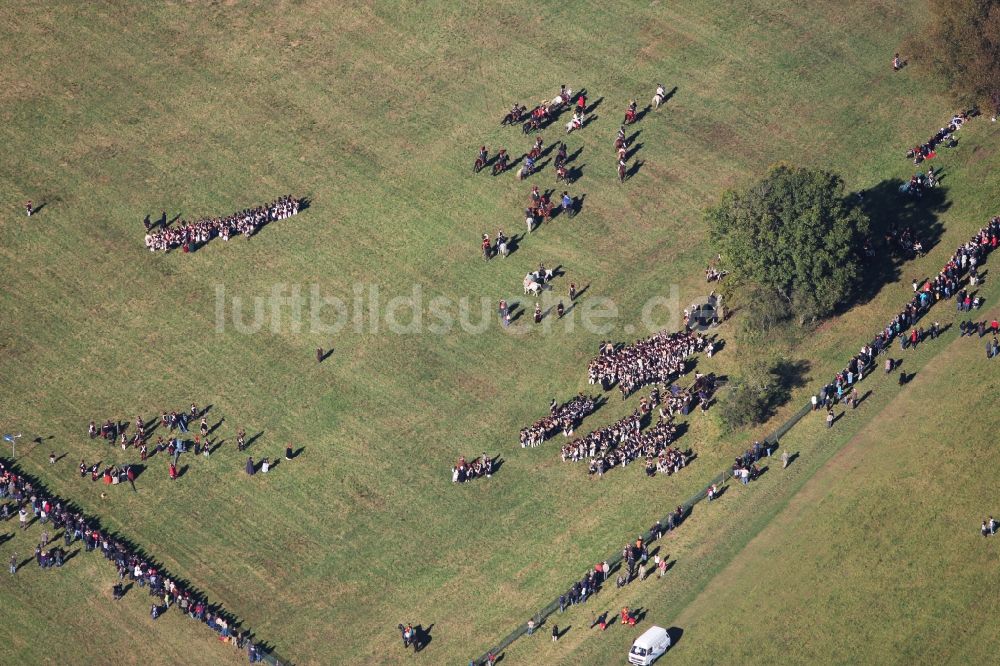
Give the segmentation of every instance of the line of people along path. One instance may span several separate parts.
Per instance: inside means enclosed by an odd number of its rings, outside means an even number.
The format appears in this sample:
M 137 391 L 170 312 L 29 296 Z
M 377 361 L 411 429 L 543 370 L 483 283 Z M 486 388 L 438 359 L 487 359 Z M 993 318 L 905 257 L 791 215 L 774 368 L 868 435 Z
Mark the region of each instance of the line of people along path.
M 32 557 L 20 561 L 17 552 L 12 554 L 9 563 L 9 574 L 13 575 L 33 561 L 42 569 L 59 568 L 80 551 L 68 551 L 78 541 L 86 553 L 99 552 L 116 570 L 118 578 L 112 589 L 112 598 L 119 600 L 135 585 L 147 590 L 151 598 L 150 615 L 154 620 L 171 608 L 215 632 L 220 640 L 245 653 L 250 663 L 281 664 L 270 648 L 256 637 L 220 604 L 210 602 L 208 598 L 190 585 L 167 571 L 153 558 L 122 536 L 102 528 L 98 520 L 48 491 L 41 482 L 20 470 L 16 464 L 5 458 L 0 458 L 0 516 L 5 522 L 12 517 L 10 506 L 14 505 L 20 532 L 24 532 L 37 521 L 45 528 Z M 61 536 L 54 533 L 61 528 Z

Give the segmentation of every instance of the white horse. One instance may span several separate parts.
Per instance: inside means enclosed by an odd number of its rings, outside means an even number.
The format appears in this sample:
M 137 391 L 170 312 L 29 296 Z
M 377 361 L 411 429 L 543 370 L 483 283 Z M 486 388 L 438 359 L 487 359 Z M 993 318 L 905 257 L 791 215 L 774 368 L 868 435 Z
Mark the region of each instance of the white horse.
M 551 269 L 545 269 L 544 272 L 535 271 L 530 274 L 536 282 L 542 283 L 543 285 L 547 283 L 553 279 L 554 275 L 554 271 Z
M 527 273 L 523 281 L 524 295 L 531 294 L 536 296 L 540 294 L 540 292 L 549 288 L 549 287 L 539 282 L 535 273 Z
M 570 120 L 566 125 L 566 133 L 568 134 L 575 130 L 582 128 L 584 121 L 584 117 L 582 113 L 575 113 Z
M 666 93 L 662 85 L 658 85 L 656 91 L 655 95 L 653 96 L 651 104 L 654 109 L 658 109 L 662 104 L 666 96 Z
M 563 105 L 568 103 L 572 98 L 572 90 L 567 87 L 564 92 L 552 99 L 551 103 L 549 105 L 549 110 L 559 110 Z
M 497 246 L 497 253 L 503 257 L 507 257 L 509 253 L 509 250 L 506 242 L 500 242 Z

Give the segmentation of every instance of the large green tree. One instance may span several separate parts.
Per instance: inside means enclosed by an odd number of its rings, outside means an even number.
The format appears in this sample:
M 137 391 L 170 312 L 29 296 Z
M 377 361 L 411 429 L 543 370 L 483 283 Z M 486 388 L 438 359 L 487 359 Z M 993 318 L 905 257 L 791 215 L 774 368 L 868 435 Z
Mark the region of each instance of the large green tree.
M 982 104 L 994 114 L 1000 112 L 1000 0 L 948 0 L 944 2 L 935 2 L 930 5 L 931 21 L 916 47 L 915 59 L 925 59 L 944 78 L 959 101 L 966 104 Z
M 803 364 L 796 364 L 783 359 L 768 359 L 752 356 L 742 365 L 738 376 L 731 379 L 731 383 L 722 394 L 718 416 L 728 430 L 735 430 L 748 425 L 758 425 L 764 423 L 774 414 L 778 407 L 787 402 L 791 396 L 791 389 L 802 385 L 803 381 L 801 375 L 804 370 Z
M 756 302 L 767 303 L 770 309 L 776 299 L 788 307 L 788 313 L 803 322 L 828 315 L 854 297 L 861 275 L 861 247 L 869 231 L 869 220 L 859 206 L 847 200 L 843 180 L 829 171 L 781 166 L 773 167 L 763 179 L 742 191 L 726 191 L 720 204 L 707 212 L 714 243 L 724 262 L 732 271 L 737 292 L 763 294 L 756 298 L 743 298 L 743 305 L 753 311 Z

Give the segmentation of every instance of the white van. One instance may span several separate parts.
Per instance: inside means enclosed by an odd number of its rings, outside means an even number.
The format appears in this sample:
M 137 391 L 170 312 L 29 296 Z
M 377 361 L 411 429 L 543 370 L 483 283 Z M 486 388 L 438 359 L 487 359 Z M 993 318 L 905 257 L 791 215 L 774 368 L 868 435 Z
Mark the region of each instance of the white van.
M 649 666 L 671 646 L 670 637 L 666 629 L 658 626 L 653 626 L 635 640 L 629 652 L 628 662 L 637 666 Z

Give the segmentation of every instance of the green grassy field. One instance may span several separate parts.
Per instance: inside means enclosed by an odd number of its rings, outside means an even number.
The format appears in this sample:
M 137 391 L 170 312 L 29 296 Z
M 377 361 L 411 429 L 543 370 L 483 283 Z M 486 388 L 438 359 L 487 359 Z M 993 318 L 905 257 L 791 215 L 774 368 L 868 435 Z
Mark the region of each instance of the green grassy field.
M 728 7 L 702 1 L 639 7 L 591 3 L 455 5 L 281 3 L 265 8 L 243 4 L 0 5 L 0 111 L 7 158 L 0 165 L 2 292 L 0 296 L 0 408 L 4 428 L 52 438 L 18 451 L 21 465 L 162 559 L 167 568 L 207 591 L 295 663 L 395 663 L 409 659 L 396 644 L 397 622 L 433 624 L 432 641 L 420 661 L 463 664 L 544 604 L 583 570 L 703 485 L 754 432 L 723 436 L 711 418 L 693 418 L 684 440 L 699 460 L 677 477 L 648 480 L 634 467 L 590 482 L 584 466 L 561 463 L 556 440 L 532 451 L 517 448 L 517 431 L 543 413 L 549 400 L 587 389 L 585 365 L 602 339 L 630 340 L 647 299 L 677 289 L 680 308 L 707 292 L 701 270 L 711 255 L 700 213 L 726 187 L 743 183 L 779 159 L 842 171 L 851 188 L 868 188 L 913 173 L 902 151 L 931 134 L 954 110 L 914 68 L 893 76 L 888 58 L 922 18 L 920 8 L 887 3 L 745 3 Z M 350 325 L 332 335 L 295 327 L 288 313 L 251 335 L 217 322 L 217 291 L 245 301 L 297 285 L 352 302 L 355 287 L 377 285 L 384 302 L 419 285 L 424 298 L 471 299 L 475 323 L 480 298 L 520 300 L 520 278 L 541 261 L 567 270 L 556 289 L 589 284 L 584 303 L 611 298 L 619 310 L 608 331 L 532 331 L 524 316 L 516 331 L 394 333 Z M 91 640 L 73 646 L 78 659 L 95 661 L 111 652 L 137 662 L 220 661 L 232 654 L 201 630 L 164 617 L 151 626 L 143 602 L 131 596 L 115 607 L 106 597 L 112 573 L 82 556 L 46 580 L 34 569 L 3 583 L 0 625 L 21 637 L 14 655 L 27 663 L 61 659 L 43 639 L 60 627 Z M 570 191 L 586 197 L 580 215 L 537 230 L 507 260 L 482 261 L 479 235 L 523 231 L 520 212 L 531 184 L 555 188 L 551 166 L 527 183 L 469 172 L 480 143 L 521 154 L 532 140 L 497 123 L 510 104 L 553 97 L 561 83 L 588 89 L 598 119 L 566 140 L 583 175 Z M 982 119 L 962 130 L 960 149 L 942 159 L 949 201 L 939 245 L 871 300 L 799 339 L 768 341 L 771 347 L 811 363 L 810 377 L 825 378 L 905 301 L 910 274 L 929 274 L 995 210 L 996 128 Z M 699 596 L 835 450 L 883 409 L 901 409 L 887 386 L 825 444 L 827 453 L 802 459 L 789 485 L 766 475 L 756 504 L 739 493 L 690 524 L 690 547 L 677 563 L 677 590 L 648 597 L 672 617 L 688 599 L 693 624 Z M 194 401 L 207 406 L 226 443 L 210 460 L 188 460 L 188 473 L 172 484 L 157 456 L 130 491 L 99 498 L 104 487 L 77 480 L 76 463 L 135 459 L 86 439 L 90 419 L 149 417 Z M 302 216 L 272 224 L 252 240 L 214 241 L 194 254 L 150 254 L 142 245 L 144 215 L 222 215 L 290 192 L 312 200 Z M 678 90 L 665 108 L 638 123 L 641 168 L 623 187 L 615 181 L 611 145 L 628 98 L 645 103 L 659 81 Z M 557 646 L 515 645 L 511 663 L 534 663 L 537 649 L 569 663 L 618 659 L 620 646 L 571 634 Z M 277 458 L 289 442 L 304 453 L 265 476 L 246 478 L 233 439 L 239 426 L 258 437 L 249 453 Z M 453 461 L 486 450 L 506 461 L 496 476 L 459 487 L 449 483 Z M 745 350 L 730 340 L 725 351 L 698 368 L 730 373 Z M 612 421 L 635 407 L 612 396 L 584 428 Z M 717 660 L 687 636 L 677 648 L 696 661 Z M 20 534 L 0 547 L 0 561 L 31 546 Z M 18 208 L 28 198 L 46 205 L 29 221 Z M 312 356 L 319 345 L 335 352 L 319 367 Z M 50 450 L 68 455 L 54 468 L 46 463 Z M 793 436 L 820 438 L 815 424 Z
M 989 442 L 997 422 L 990 412 L 998 397 L 995 362 L 986 363 L 980 339 L 947 335 L 916 353 L 903 355 L 903 369 L 916 377 L 900 392 L 893 375 L 878 373 L 864 385 L 871 395 L 827 432 L 821 415 L 810 416 L 781 442 L 797 456 L 786 470 L 777 459 L 762 479 L 745 488 L 733 482 L 718 502 L 697 504 L 690 523 L 658 544 L 661 553 L 676 562 L 664 580 L 646 579 L 550 618 L 566 633 L 557 645 L 550 643 L 545 629 L 539 638 L 520 640 L 506 655 L 515 663 L 622 663 L 632 641 L 651 623 L 673 628 L 680 639 L 668 654 L 669 663 L 989 663 L 999 644 L 990 622 L 998 613 L 996 602 L 983 590 L 996 560 L 996 545 L 980 536 L 978 527 L 1000 500 L 991 478 Z M 605 633 L 591 627 L 595 615 L 625 605 L 646 611 L 646 620 L 634 630 L 612 625 Z

